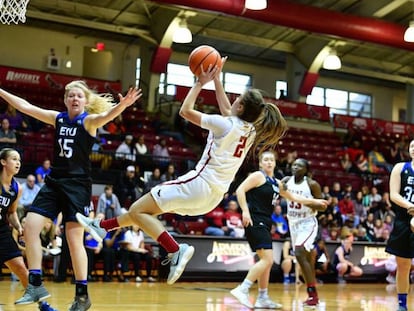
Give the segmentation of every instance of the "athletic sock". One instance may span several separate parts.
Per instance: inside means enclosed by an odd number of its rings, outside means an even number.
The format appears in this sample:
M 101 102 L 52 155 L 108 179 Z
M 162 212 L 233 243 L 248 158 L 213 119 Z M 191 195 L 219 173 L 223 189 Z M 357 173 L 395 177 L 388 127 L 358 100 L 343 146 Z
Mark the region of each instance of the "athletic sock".
M 76 292 L 75 293 L 76 296 L 88 296 L 87 281 L 88 280 L 79 280 L 75 281 L 75 283 L 76 288 L 75 289 Z
M 315 283 L 309 283 L 307 286 L 307 292 L 309 297 L 313 297 L 317 298 L 318 296 L 316 289 Z
M 258 293 L 258 298 L 268 298 L 268 289 L 266 288 L 263 289 L 259 288 Z
M 170 234 L 166 231 L 162 232 L 157 239 L 157 242 L 169 253 L 174 253 L 178 251 L 179 249 L 179 245 Z
M 41 274 L 41 270 L 39 269 L 30 269 L 29 272 L 29 283 L 34 286 L 40 286 L 42 283 Z
M 112 229 L 119 228 L 120 226 L 118 222 L 117 218 L 110 218 L 112 219 L 102 220 L 101 219 L 100 226 L 100 227 L 105 229 L 107 231 L 114 230 Z
M 247 279 L 244 279 L 240 286 L 241 286 L 241 288 L 245 290 L 249 290 L 250 288 L 253 284 L 254 283 Z
M 407 293 L 398 293 L 398 298 L 399 306 L 405 308 L 407 308 Z

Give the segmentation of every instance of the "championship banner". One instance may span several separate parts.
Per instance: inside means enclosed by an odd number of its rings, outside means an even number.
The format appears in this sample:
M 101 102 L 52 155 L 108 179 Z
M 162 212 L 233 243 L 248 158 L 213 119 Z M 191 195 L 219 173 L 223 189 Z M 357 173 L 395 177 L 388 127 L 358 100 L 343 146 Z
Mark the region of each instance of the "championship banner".
M 293 101 L 279 100 L 273 98 L 265 97 L 265 101 L 275 104 L 280 110 L 283 115 L 287 116 L 310 119 L 315 119 L 320 121 L 329 122 L 330 118 L 329 112 L 329 108 L 320 106 L 310 105 Z M 198 97 L 196 104 L 199 105 L 212 105 L 216 106 L 217 102 L 215 92 L 211 90 L 206 90 L 202 89 Z M 182 86 L 176 86 L 176 92 L 175 99 L 182 102 L 185 98 L 190 88 Z M 240 95 L 232 93 L 228 94 L 230 101 L 234 101 L 233 100 Z
M 31 70 L 10 67 L 0 66 L 0 82 L 2 86 L 9 87 L 16 86 L 14 87 L 19 87 L 20 85 L 30 87 L 38 87 L 46 91 L 49 89 L 52 90 L 63 90 L 66 84 L 74 80 L 82 80 L 86 82 L 89 87 L 100 93 L 117 93 L 121 92 L 121 82 L 110 82 L 101 80 L 58 74 L 54 73 Z
M 370 131 L 377 134 L 379 137 L 383 134 L 398 134 L 412 137 L 414 134 L 414 125 L 406 123 L 395 122 L 369 118 L 346 116 L 348 115 L 341 115 L 335 114 L 333 118 L 333 123 L 335 128 L 339 128 L 348 129 L 353 128 L 359 130 L 366 131 Z

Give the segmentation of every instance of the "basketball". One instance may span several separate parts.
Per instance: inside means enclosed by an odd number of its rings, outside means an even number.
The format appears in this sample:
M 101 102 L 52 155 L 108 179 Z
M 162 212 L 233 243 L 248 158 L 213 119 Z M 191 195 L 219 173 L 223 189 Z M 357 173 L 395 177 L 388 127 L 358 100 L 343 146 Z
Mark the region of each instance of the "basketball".
M 219 52 L 214 48 L 205 44 L 194 49 L 190 54 L 188 59 L 188 63 L 191 71 L 194 75 L 198 77 L 201 72 L 201 67 L 205 71 L 207 70 L 209 65 L 216 66 L 216 65 L 220 67 L 222 65 L 221 56 Z

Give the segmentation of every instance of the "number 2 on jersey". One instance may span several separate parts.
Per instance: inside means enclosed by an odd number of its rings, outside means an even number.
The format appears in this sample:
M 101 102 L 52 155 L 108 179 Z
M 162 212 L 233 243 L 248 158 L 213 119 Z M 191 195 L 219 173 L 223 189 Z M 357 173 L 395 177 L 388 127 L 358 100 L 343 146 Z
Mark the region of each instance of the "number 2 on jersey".
M 247 138 L 246 136 L 241 136 L 238 143 L 233 155 L 233 156 L 237 157 L 241 157 L 246 146 Z

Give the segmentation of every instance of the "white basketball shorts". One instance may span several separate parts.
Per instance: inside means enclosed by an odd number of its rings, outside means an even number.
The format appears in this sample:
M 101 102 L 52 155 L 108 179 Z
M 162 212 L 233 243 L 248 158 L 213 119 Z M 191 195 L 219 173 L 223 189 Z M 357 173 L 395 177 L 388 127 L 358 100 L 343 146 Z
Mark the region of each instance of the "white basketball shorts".
M 159 208 L 166 213 L 173 213 L 181 215 L 188 215 L 192 216 L 203 215 L 209 212 L 217 206 L 222 201 L 224 193 L 218 191 L 209 185 L 205 180 L 200 177 L 196 171 L 191 171 L 186 174 L 177 178 L 176 180 L 166 182 L 156 186 L 151 189 L 151 193 Z

